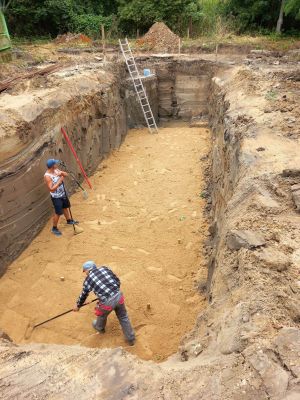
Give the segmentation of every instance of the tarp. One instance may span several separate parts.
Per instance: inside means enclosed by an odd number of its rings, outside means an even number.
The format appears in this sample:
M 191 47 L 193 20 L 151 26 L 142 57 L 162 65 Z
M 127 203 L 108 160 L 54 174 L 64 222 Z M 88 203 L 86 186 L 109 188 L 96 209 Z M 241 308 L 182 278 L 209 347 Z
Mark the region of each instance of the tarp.
M 6 23 L 4 15 L 2 10 L 0 8 L 0 52 L 7 50 L 11 48 L 11 45 L 10 38 Z

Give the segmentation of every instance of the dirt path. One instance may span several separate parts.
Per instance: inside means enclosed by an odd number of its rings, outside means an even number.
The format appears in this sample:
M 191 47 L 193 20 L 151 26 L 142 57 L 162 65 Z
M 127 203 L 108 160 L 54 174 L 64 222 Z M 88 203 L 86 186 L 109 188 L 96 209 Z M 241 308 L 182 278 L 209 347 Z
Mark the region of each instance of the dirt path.
M 120 276 L 129 314 L 137 334 L 137 344 L 130 351 L 145 359 L 163 360 L 175 351 L 183 335 L 193 327 L 197 315 L 204 305 L 204 300 L 196 290 L 196 279 L 207 274 L 201 263 L 201 244 L 206 234 L 206 223 L 202 215 L 203 200 L 199 195 L 203 188 L 203 163 L 200 159 L 209 152 L 209 133 L 206 129 L 192 128 L 177 123 L 162 128 L 159 135 L 149 135 L 145 129 L 131 131 L 121 149 L 113 154 L 100 168 L 91 179 L 94 189 L 89 195 L 89 199 L 84 201 L 80 193 L 75 194 L 72 198 L 74 216 L 81 221 L 84 233 L 74 236 L 71 227 L 61 224 L 63 238 L 56 238 L 50 234 L 51 220 L 41 233 L 11 266 L 5 276 L 0 281 L 0 326 L 17 342 L 26 342 L 24 336 L 26 327 L 29 321 L 36 323 L 72 307 L 80 292 L 83 278 L 81 263 L 90 258 L 100 264 L 108 265 Z M 93 306 L 88 306 L 77 313 L 72 313 L 36 329 L 27 341 L 51 343 L 76 344 L 93 347 L 116 347 L 125 345 L 118 323 L 114 315 L 110 317 L 106 335 L 99 335 L 92 329 Z

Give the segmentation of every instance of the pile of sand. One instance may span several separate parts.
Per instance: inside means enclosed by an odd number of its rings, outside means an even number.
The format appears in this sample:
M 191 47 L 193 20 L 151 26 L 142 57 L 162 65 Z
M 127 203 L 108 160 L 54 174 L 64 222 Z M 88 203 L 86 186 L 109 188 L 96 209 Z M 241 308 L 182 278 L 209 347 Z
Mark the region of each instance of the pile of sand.
M 70 33 L 65 33 L 67 34 L 58 35 L 54 40 L 54 42 L 57 44 L 70 43 L 82 43 L 89 44 L 93 41 L 89 37 L 85 35 L 80 33 L 76 34 Z
M 178 51 L 180 38 L 175 34 L 162 22 L 156 22 L 143 37 L 137 41 L 137 45 L 151 51 L 160 52 L 177 53 Z

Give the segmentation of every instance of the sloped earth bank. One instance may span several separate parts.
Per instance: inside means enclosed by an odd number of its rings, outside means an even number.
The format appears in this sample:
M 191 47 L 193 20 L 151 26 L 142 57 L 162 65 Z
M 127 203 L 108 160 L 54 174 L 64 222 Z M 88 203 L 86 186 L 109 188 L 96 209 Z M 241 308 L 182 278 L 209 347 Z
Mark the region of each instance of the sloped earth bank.
M 248 400 L 258 399 L 298 400 L 300 395 L 299 378 L 300 370 L 299 289 L 299 215 L 295 209 L 296 195 L 292 196 L 291 186 L 300 183 L 299 136 L 299 71 L 292 62 L 282 65 L 273 59 L 255 61 L 250 59 L 245 60 L 249 66 L 235 66 L 213 78 L 208 102 L 213 138 L 212 142 L 210 192 L 207 205 L 211 205 L 210 239 L 207 243 L 206 250 L 210 259 L 208 267 L 208 306 L 199 314 L 194 329 L 183 340 L 178 354 L 159 364 L 142 361 L 120 349 L 88 349 L 77 346 L 60 346 L 35 344 L 16 346 L 3 339 L 1 346 L 1 396 L 6 399 L 25 398 L 69 399 L 73 398 L 117 400 L 121 399 Z M 282 174 L 284 168 L 292 171 Z
M 137 337 L 137 344 L 130 351 L 145 359 L 163 360 L 177 350 L 181 337 L 192 328 L 195 318 L 204 305 L 204 297 L 196 290 L 199 279 L 205 281 L 206 274 L 201 252 L 207 228 L 203 215 L 204 199 L 200 197 L 204 189 L 203 174 L 209 150 L 209 130 L 192 128 L 183 123 L 172 124 L 166 127 L 161 127 L 159 135 L 149 135 L 147 129 L 131 131 L 121 149 L 113 154 L 91 179 L 94 189 L 85 202 L 79 192 L 72 197 L 73 212 L 84 232 L 74 237 L 72 227 L 61 224 L 63 238 L 57 238 L 50 233 L 51 220 L 39 235 L 12 265 L 0 281 L 0 325 L 16 343 L 23 342 L 28 322 L 37 323 L 72 307 L 80 293 L 83 279 L 81 266 L 84 261 L 91 259 L 102 265 L 108 265 L 120 276 L 130 315 Z M 46 343 L 80 344 L 91 347 L 105 347 L 126 346 L 116 318 L 112 317 L 109 321 L 106 335 L 100 335 L 94 331 L 91 324 L 94 314 L 92 305 L 76 313 L 70 314 L 34 330 L 28 341 Z

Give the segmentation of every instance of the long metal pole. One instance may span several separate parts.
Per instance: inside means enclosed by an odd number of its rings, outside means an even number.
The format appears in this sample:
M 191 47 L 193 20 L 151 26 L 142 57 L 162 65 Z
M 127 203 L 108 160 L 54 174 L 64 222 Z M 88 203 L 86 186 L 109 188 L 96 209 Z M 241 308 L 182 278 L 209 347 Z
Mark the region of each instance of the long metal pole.
M 40 326 L 44 324 L 60 317 L 69 313 L 73 311 L 73 309 L 71 309 L 69 310 L 64 312 L 48 319 L 40 323 L 33 326 L 33 329 Z M 97 299 L 99 298 L 96 298 L 89 302 L 84 304 L 82 307 L 83 307 L 92 303 L 99 300 Z

